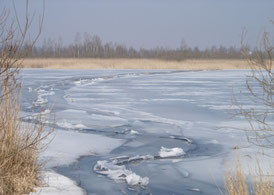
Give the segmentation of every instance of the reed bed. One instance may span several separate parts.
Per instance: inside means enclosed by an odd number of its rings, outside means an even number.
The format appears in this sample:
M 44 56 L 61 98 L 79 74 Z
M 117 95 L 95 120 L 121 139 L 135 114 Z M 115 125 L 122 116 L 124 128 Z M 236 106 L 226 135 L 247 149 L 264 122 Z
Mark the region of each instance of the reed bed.
M 75 58 L 28 58 L 30 59 L 25 59 L 21 66 L 24 68 L 35 68 L 58 69 L 168 69 L 191 70 L 219 70 L 248 69 L 249 67 L 248 63 L 244 60 L 196 60 L 174 61 L 169 61 L 153 59 L 104 59 L 82 58 L 77 59 Z

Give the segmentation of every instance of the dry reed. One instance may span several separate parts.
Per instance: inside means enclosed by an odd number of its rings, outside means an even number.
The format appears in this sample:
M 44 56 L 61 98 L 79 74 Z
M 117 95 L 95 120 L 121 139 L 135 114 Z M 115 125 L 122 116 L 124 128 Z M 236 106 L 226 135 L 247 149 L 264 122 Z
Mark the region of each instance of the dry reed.
M 39 175 L 42 164 L 38 164 L 38 157 L 42 147 L 41 142 L 51 131 L 46 132 L 40 119 L 37 124 L 29 125 L 25 125 L 20 119 L 20 87 L 21 83 L 18 79 L 19 70 L 19 66 L 22 61 L 29 53 L 40 35 L 42 27 L 43 15 L 40 19 L 38 33 L 31 39 L 29 35 L 29 31 L 32 21 L 29 17 L 28 9 L 29 1 L 25 0 L 25 17 L 19 20 L 16 10 L 14 5 L 14 17 L 9 14 L 10 12 L 1 7 L 0 14 L 0 194 L 16 195 L 29 193 L 33 190 L 35 186 L 39 185 L 40 180 Z M 28 49 L 23 51 L 22 50 L 26 42 L 28 36 Z M 23 23 L 19 23 L 22 19 Z
M 1 94 L 0 117 L 0 194 L 25 194 L 31 192 L 35 186 L 39 185 L 39 173 L 42 165 L 38 163 L 38 156 L 41 149 L 41 141 L 49 134 L 44 132 L 43 124 L 39 123 L 35 125 L 25 125 L 20 121 L 20 117 L 19 90 L 16 79 L 10 76 L 10 71 L 8 70 L 1 75 Z
M 28 58 L 30 59 L 25 59 L 22 65 L 23 68 L 36 68 L 59 69 L 168 69 L 191 70 L 215 70 L 238 69 L 249 69 L 248 63 L 244 60 L 197 60 L 173 61 L 169 61 L 153 59 L 103 59 L 81 58 L 79 59 L 75 58 L 33 58 L 35 59 Z
M 241 162 L 238 157 L 236 161 L 235 170 L 234 172 L 230 171 L 227 171 L 225 185 L 227 194 L 232 195 L 248 195 L 252 194 L 259 195 L 274 195 L 274 187 L 273 174 L 264 174 L 261 168 L 260 163 L 261 162 L 257 161 L 257 171 L 254 173 L 247 176 L 245 174 L 242 168 L 242 166 Z

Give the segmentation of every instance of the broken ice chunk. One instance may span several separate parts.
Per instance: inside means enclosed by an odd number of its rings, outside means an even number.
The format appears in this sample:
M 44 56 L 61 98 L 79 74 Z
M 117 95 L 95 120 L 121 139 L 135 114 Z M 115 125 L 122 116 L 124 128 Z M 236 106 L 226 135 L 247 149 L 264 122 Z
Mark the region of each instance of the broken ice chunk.
M 135 130 L 131 130 L 130 129 L 129 134 L 136 135 L 141 134 L 137 131 Z
M 97 163 L 94 167 L 94 171 L 100 174 L 105 175 L 110 178 L 117 182 L 121 181 L 125 181 L 128 185 L 139 185 L 143 186 L 148 185 L 149 181 L 149 179 L 150 178 L 146 177 L 143 178 L 138 175 L 130 170 L 126 169 L 127 168 L 123 165 L 116 165 L 115 163 L 106 161 L 105 160 L 103 161 L 97 161 Z
M 159 151 L 159 155 L 161 158 L 174 157 L 181 156 L 185 154 L 185 153 L 182 148 L 174 147 L 176 148 L 166 148 L 162 146 L 160 152 Z
M 149 181 L 149 178 L 147 177 L 142 178 L 138 175 L 137 175 L 134 173 L 131 174 L 126 177 L 126 181 L 128 184 L 129 185 L 148 185 Z

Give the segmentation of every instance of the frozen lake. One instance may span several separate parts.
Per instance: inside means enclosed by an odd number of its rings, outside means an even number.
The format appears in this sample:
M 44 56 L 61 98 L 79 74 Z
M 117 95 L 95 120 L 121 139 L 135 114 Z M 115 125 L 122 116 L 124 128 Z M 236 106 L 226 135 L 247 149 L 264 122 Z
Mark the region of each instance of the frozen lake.
M 43 113 L 47 115 L 42 119 L 48 127 L 55 126 L 55 138 L 42 156 L 42 160 L 50 160 L 46 167 L 73 180 L 89 194 L 220 194 L 224 189 L 223 184 L 227 161 L 233 154 L 233 146 L 249 146 L 243 132 L 223 127 L 230 127 L 236 124 L 245 125 L 243 120 L 232 118 L 229 113 L 233 111 L 231 100 L 233 92 L 237 98 L 240 91 L 245 92 L 245 77 L 248 72 L 243 70 L 227 71 L 201 71 L 115 70 L 29 70 L 22 70 L 23 83 L 22 108 L 23 121 L 31 123 L 35 122 L 35 113 Z M 246 98 L 240 97 L 246 106 L 252 106 Z

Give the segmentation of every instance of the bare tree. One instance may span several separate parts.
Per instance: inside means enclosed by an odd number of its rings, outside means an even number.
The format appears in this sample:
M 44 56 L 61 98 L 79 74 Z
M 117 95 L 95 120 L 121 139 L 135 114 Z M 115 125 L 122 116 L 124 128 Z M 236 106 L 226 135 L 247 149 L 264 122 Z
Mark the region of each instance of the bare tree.
M 55 44 L 55 49 L 56 57 L 61 57 L 61 53 L 63 42 L 63 40 L 61 36 L 59 36 L 58 39 Z
M 104 43 L 98 35 L 92 35 L 86 32 L 82 35 L 79 31 L 75 36 L 73 43 L 67 45 L 63 45 L 60 39 L 55 40 L 50 38 L 44 40 L 42 47 L 38 48 L 33 48 L 33 51 L 31 57 L 62 57 L 85 58 L 141 58 L 152 59 L 173 60 L 180 61 L 188 59 L 241 59 L 243 58 L 242 54 L 240 50 L 234 47 L 227 48 L 223 46 L 217 47 L 215 46 L 210 49 L 201 50 L 197 47 L 192 48 L 188 46 L 184 40 L 182 40 L 180 47 L 172 49 L 164 47 L 157 47 L 149 49 L 142 48 L 138 49 L 133 47 L 127 47 L 124 45 L 117 43 L 108 42 Z
M 81 45 L 81 40 L 82 38 L 80 33 L 78 31 L 76 35 L 75 35 L 73 47 L 74 47 L 74 57 L 79 58 L 80 56 L 80 50 L 82 43 Z
M 246 80 L 246 87 L 248 92 L 247 96 L 254 104 L 261 107 L 246 108 L 234 98 L 235 104 L 239 107 L 239 111 L 235 114 L 243 117 L 249 122 L 250 128 L 246 130 L 247 139 L 251 143 L 256 145 L 260 147 L 269 148 L 274 148 L 274 96 L 274 83 L 273 60 L 274 49 L 271 41 L 270 36 L 267 32 L 264 32 L 261 39 L 259 46 L 253 51 L 250 50 L 244 38 L 247 33 L 243 33 L 242 44 L 242 50 L 250 65 L 251 73 Z
M 0 78 L 0 82 L 4 82 L 8 78 L 14 81 L 13 87 L 9 90 L 11 90 L 18 87 L 18 84 L 15 84 L 16 76 L 18 73 L 22 60 L 30 53 L 33 46 L 41 33 L 43 20 L 44 16 L 41 17 L 39 26 L 39 30 L 36 36 L 31 40 L 26 40 L 32 21 L 28 15 L 28 0 L 26 0 L 26 11 L 25 20 L 23 25 L 20 24 L 15 5 L 14 3 L 15 16 L 13 20 L 10 20 L 10 12 L 5 9 L 2 10 L 0 16 Z M 27 41 L 27 48 L 23 49 L 26 43 Z M 1 94 L 2 98 L 4 94 Z

